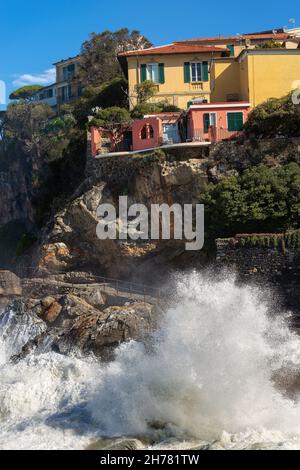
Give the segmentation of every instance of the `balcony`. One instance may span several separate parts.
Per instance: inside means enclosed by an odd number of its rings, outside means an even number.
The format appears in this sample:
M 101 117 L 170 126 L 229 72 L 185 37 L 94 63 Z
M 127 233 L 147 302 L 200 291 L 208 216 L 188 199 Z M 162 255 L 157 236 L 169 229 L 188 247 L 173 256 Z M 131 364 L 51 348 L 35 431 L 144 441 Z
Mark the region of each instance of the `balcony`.
M 204 82 L 192 82 L 191 81 L 190 86 L 191 91 L 203 91 L 204 88 L 203 83 Z
M 210 142 L 215 143 L 224 140 L 228 140 L 237 138 L 243 135 L 243 131 L 230 131 L 224 128 L 218 128 L 211 126 L 208 131 L 204 131 L 204 129 L 198 129 L 188 130 L 187 137 L 187 142 Z

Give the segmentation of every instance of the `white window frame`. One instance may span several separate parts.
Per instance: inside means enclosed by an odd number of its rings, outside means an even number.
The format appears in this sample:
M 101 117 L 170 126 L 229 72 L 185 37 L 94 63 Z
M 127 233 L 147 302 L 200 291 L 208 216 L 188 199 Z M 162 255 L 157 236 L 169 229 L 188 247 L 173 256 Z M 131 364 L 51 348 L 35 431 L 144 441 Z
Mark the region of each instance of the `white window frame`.
M 195 61 L 190 63 L 190 69 L 191 83 L 198 83 L 203 81 L 203 62 L 197 61 Z M 193 79 L 193 65 L 197 66 L 196 67 L 196 76 L 194 81 Z M 197 67 L 200 63 L 200 68 L 201 72 L 200 73 L 200 78 L 198 75 L 198 67 Z
M 208 111 L 203 114 L 203 119 L 204 117 L 204 115 L 207 114 L 209 115 L 209 127 L 213 127 L 217 128 L 217 121 L 218 123 L 217 119 L 218 117 L 217 112 L 213 111 L 214 112 L 211 112 Z M 215 122 L 213 125 L 212 120 L 213 122 L 212 118 L 212 115 L 216 116 L 215 117 Z M 208 132 L 209 128 L 207 131 Z
M 159 83 L 159 67 L 158 63 L 151 63 L 147 64 L 147 80 L 151 81 L 154 83 Z M 155 80 L 154 66 L 157 70 L 157 80 Z M 150 66 L 152 68 L 151 73 L 149 70 Z

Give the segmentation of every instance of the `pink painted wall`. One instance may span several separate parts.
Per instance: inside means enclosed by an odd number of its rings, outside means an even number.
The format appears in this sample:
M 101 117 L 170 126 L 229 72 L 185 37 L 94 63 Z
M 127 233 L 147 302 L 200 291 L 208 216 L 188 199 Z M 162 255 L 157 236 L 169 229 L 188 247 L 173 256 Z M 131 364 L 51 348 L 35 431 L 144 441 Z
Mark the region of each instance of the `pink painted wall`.
M 209 141 L 216 141 L 232 137 L 237 132 L 231 132 L 227 130 L 228 126 L 227 121 L 227 112 L 243 112 L 244 122 L 245 123 L 248 117 L 250 110 L 250 106 L 246 106 L 241 103 L 241 106 L 230 106 L 233 103 L 222 103 L 228 106 L 220 108 L 216 106 L 214 107 L 212 102 L 212 105 L 201 108 L 191 108 L 188 112 L 188 135 L 191 140 L 200 140 L 200 138 Z M 208 133 L 204 133 L 204 113 L 216 113 L 216 129 L 211 128 Z
M 91 133 L 91 148 L 92 156 L 95 157 L 96 157 L 100 148 L 101 144 L 101 134 L 100 129 L 99 129 L 95 127 L 91 127 L 90 131 Z
M 150 117 L 135 121 L 132 126 L 133 151 L 145 150 L 151 148 L 159 147 L 161 145 L 162 131 L 162 123 L 160 119 L 156 117 Z M 146 132 L 147 138 L 142 140 L 142 131 L 146 125 Z M 150 135 L 150 128 L 154 129 L 153 130 L 153 136 Z

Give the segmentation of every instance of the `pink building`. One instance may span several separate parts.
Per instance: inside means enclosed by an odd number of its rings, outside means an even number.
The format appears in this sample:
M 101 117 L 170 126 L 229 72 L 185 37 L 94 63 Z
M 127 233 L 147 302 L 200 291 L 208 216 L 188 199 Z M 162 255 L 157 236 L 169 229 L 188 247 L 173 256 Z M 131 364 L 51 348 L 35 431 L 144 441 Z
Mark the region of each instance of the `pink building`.
M 135 120 L 132 124 L 124 125 L 115 125 L 108 128 L 91 128 L 91 152 L 93 157 L 118 152 L 123 153 L 148 150 L 165 145 L 185 144 L 201 142 L 215 142 L 236 137 L 243 132 L 243 127 L 250 111 L 250 102 L 199 103 L 193 101 L 187 112 L 170 112 L 145 115 L 143 119 Z
M 239 135 L 243 130 L 244 123 L 246 122 L 250 109 L 250 103 L 246 102 L 203 103 L 198 104 L 194 102 L 189 108 L 186 117 L 187 141 L 203 141 L 214 142 L 233 137 Z
M 178 122 L 181 114 L 180 112 L 168 112 L 164 113 L 160 113 L 148 115 L 145 115 L 143 119 L 135 121 L 132 126 L 132 150 L 136 151 L 149 149 L 161 146 L 161 145 L 174 144 L 181 142 L 179 134 Z

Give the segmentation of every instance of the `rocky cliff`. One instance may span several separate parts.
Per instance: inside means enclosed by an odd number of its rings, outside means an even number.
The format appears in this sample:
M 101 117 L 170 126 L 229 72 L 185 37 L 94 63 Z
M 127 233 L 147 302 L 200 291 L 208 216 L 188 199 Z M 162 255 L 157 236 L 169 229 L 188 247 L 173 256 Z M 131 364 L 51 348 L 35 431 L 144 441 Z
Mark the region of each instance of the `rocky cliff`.
M 225 176 L 236 174 L 254 165 L 264 163 L 270 166 L 276 166 L 292 161 L 300 162 L 300 139 L 276 139 L 274 140 L 257 140 L 222 142 L 210 148 L 181 148 L 166 152 L 159 150 L 152 153 L 127 157 L 114 157 L 93 159 L 88 157 L 86 169 L 86 178 L 65 206 L 43 229 L 38 243 L 32 252 L 32 262 L 42 273 L 53 273 L 82 270 L 93 270 L 99 275 L 117 278 L 128 278 L 147 283 L 159 282 L 174 269 L 201 268 L 208 260 L 206 251 L 190 253 L 186 252 L 184 243 L 180 241 L 158 241 L 149 239 L 142 241 L 100 241 L 96 234 L 98 219 L 96 212 L 100 203 L 110 203 L 114 205 L 118 214 L 118 196 L 127 195 L 129 204 L 141 203 L 150 208 L 151 204 L 173 203 L 186 204 L 198 202 L 208 182 L 216 182 Z
M 185 246 L 181 241 L 160 242 L 156 240 L 133 241 L 102 241 L 97 238 L 96 229 L 99 220 L 96 213 L 100 203 L 112 203 L 118 212 L 119 196 L 127 195 L 129 204 L 144 204 L 149 210 L 152 204 L 172 203 L 186 204 L 196 202 L 208 181 L 208 160 L 201 154 L 190 158 L 178 160 L 173 156 L 157 152 L 151 155 L 133 157 L 126 159 L 118 157 L 101 159 L 93 162 L 94 172 L 89 167 L 88 178 L 64 210 L 57 214 L 47 229 L 41 243 L 37 263 L 40 270 L 48 272 L 94 268 L 102 275 L 118 278 L 132 278 L 146 282 L 152 280 L 154 271 L 157 280 L 168 272 L 174 261 L 184 264 Z M 203 255 L 198 253 L 198 263 L 203 263 Z

